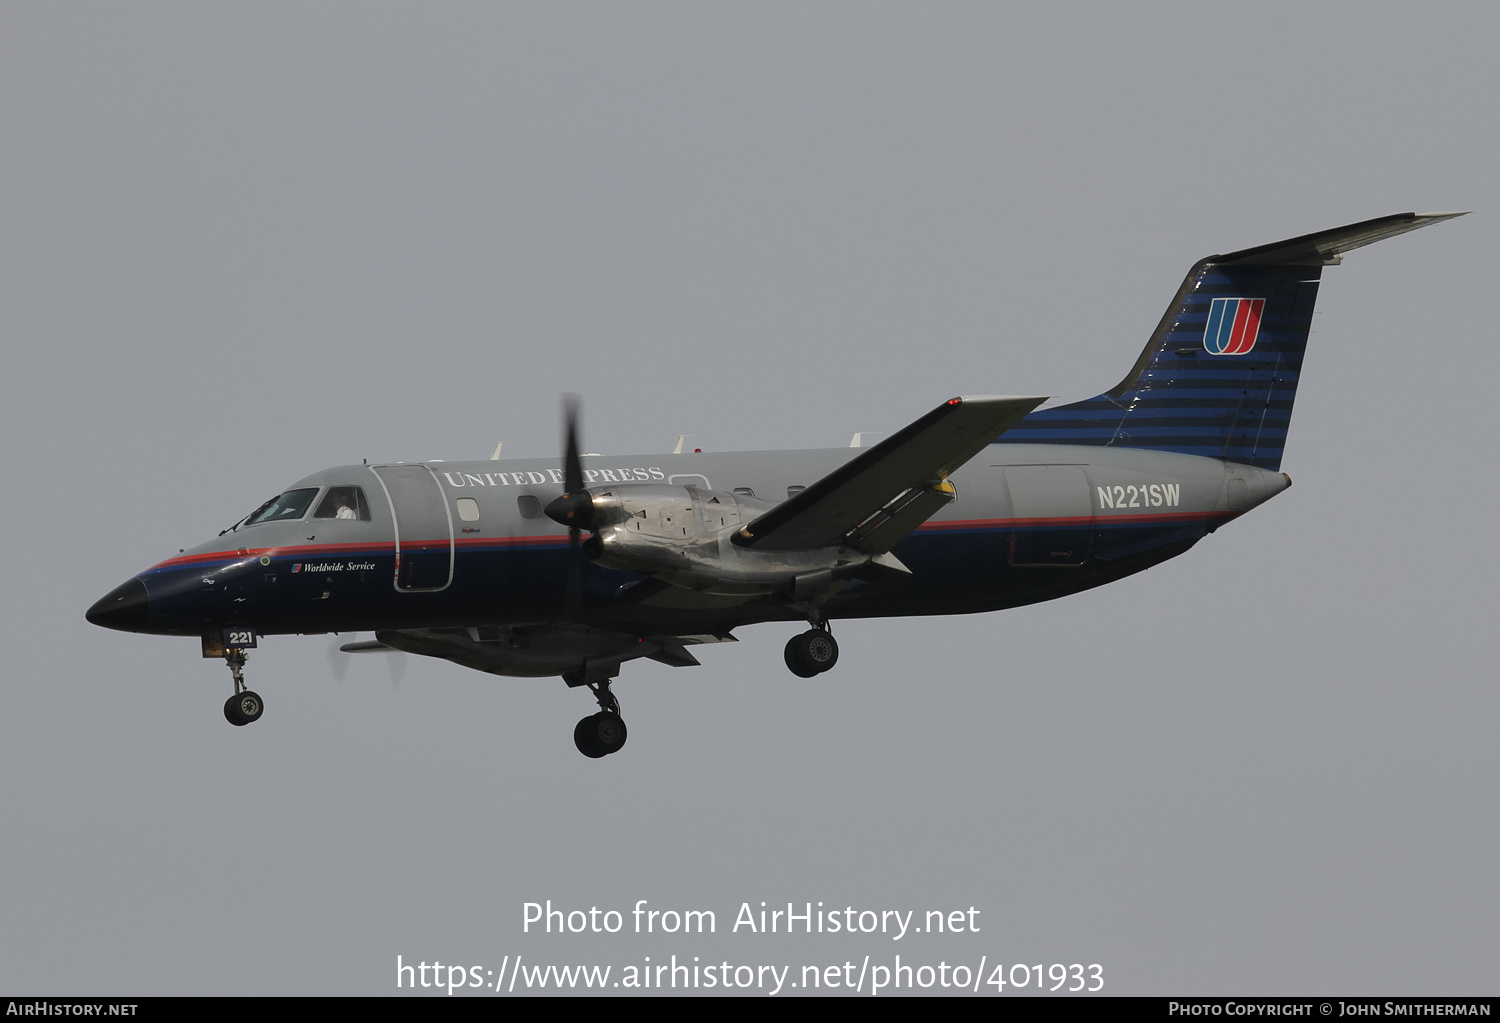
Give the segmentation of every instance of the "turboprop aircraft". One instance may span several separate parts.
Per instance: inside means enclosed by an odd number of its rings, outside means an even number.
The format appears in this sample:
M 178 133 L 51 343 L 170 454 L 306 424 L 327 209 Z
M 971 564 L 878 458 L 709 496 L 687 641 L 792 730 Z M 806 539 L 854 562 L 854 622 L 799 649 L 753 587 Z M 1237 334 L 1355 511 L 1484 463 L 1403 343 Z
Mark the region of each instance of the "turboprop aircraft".
M 1193 265 L 1133 367 L 1116 387 L 1087 400 L 1041 409 L 1044 397 L 955 397 L 869 449 L 616 456 L 581 455 L 576 400 L 567 401 L 561 459 L 348 465 L 308 475 L 214 538 L 137 574 L 90 607 L 87 620 L 114 630 L 199 637 L 203 656 L 225 659 L 234 683 L 223 713 L 236 726 L 258 720 L 264 703 L 243 681 L 246 652 L 270 634 L 374 632 L 375 640 L 345 644 L 345 651 L 393 650 L 436 657 L 501 676 L 560 677 L 592 692 L 600 708 L 574 728 L 578 750 L 596 759 L 623 748 L 627 731 L 611 686 L 626 661 L 645 657 L 672 666 L 698 665 L 692 646 L 732 641 L 734 629 L 769 621 L 807 623 L 784 648 L 787 668 L 809 678 L 833 668 L 839 653 L 830 625 L 838 619 L 983 612 L 1057 598 L 1128 576 L 1185 552 L 1207 534 L 1288 487 L 1280 466 L 1322 268 L 1363 245 L 1463 214 L 1408 212 L 1207 258 Z

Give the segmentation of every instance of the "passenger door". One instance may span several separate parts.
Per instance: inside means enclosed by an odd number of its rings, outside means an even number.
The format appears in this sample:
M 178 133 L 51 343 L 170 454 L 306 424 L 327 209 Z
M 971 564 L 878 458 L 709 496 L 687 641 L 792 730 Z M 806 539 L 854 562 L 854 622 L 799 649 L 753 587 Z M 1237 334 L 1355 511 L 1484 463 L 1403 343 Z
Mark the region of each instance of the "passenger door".
M 394 583 L 397 592 L 410 593 L 442 591 L 451 584 L 454 570 L 454 536 L 453 523 L 443 490 L 435 472 L 427 464 L 410 464 L 370 466 L 390 504 L 395 532 L 396 560 Z

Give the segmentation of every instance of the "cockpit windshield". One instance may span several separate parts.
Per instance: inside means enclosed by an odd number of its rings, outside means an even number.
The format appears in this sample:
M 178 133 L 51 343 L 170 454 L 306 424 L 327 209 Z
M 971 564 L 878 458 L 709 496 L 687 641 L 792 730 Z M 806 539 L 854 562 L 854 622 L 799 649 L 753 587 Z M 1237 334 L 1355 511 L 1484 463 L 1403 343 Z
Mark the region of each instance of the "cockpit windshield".
M 318 493 L 318 488 L 306 488 L 288 491 L 266 502 L 246 519 L 244 525 L 253 525 L 267 522 L 300 519 L 304 516 L 313 498 Z

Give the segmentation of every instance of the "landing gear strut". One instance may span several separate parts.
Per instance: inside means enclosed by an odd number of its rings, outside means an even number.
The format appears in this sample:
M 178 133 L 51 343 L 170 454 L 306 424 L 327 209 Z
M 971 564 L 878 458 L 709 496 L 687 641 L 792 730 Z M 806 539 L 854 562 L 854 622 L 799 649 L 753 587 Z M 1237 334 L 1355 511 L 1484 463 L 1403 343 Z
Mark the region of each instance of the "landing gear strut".
M 243 669 L 246 659 L 245 650 L 238 648 L 227 648 L 224 653 L 224 658 L 232 673 L 235 693 L 224 704 L 224 713 L 227 721 L 232 725 L 241 726 L 254 722 L 261 717 L 263 710 L 263 702 L 259 695 L 247 689 L 243 676 Z
M 794 636 L 787 642 L 784 653 L 785 664 L 798 677 L 809 678 L 829 670 L 836 664 L 838 657 L 838 646 L 825 622 L 815 623 L 812 629 Z
M 574 740 L 579 751 L 588 757 L 597 759 L 618 752 L 627 740 L 627 728 L 620 714 L 619 702 L 612 692 L 609 678 L 596 683 L 585 683 L 594 695 L 601 709 L 596 713 L 580 720 L 575 727 Z

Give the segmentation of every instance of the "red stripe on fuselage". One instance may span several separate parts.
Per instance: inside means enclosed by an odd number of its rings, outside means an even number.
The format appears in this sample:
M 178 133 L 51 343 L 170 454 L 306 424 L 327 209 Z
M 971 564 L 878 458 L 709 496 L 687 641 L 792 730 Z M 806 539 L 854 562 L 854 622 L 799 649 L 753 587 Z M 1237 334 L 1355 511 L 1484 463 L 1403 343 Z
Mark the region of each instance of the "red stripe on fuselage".
M 310 544 L 287 547 L 237 548 L 173 557 L 152 566 L 148 572 L 214 562 L 259 558 L 264 555 L 279 559 L 297 558 L 312 559 L 341 556 L 386 555 L 394 553 L 396 545 L 392 541 L 338 544 Z M 567 544 L 567 535 L 516 537 L 460 538 L 454 542 L 462 548 L 488 546 L 511 547 L 528 547 Z M 446 548 L 450 542 L 446 539 L 402 541 L 401 550 L 429 552 Z
M 313 558 L 349 554 L 381 554 L 394 550 L 394 543 L 366 543 L 352 544 L 322 544 L 291 547 L 247 548 L 237 548 L 179 556 L 165 560 L 153 566 L 148 571 L 179 567 L 213 561 L 224 561 L 265 556 L 280 557 L 304 556 Z
M 966 530 L 1022 528 L 1041 526 L 1065 527 L 1091 525 L 1116 526 L 1158 524 L 1203 519 L 1232 518 L 1238 513 L 1224 512 L 1190 512 L 1080 516 L 960 520 L 924 523 L 917 532 L 940 532 L 946 530 Z
M 456 544 L 462 548 L 491 546 L 512 547 L 530 547 L 556 545 L 566 546 L 569 538 L 565 535 L 543 535 L 541 536 L 511 537 L 467 537 L 455 539 Z
M 1127 526 L 1161 524 L 1199 519 L 1230 519 L 1238 514 L 1229 512 L 1179 512 L 1135 515 L 1113 515 L 952 520 L 924 523 L 915 532 L 931 534 L 952 531 L 997 531 L 1006 529 L 1044 527 L 1063 528 L 1092 525 L 1107 526 Z M 268 557 L 280 560 L 298 559 L 307 560 L 343 556 L 381 556 L 395 553 L 396 543 L 388 541 L 374 543 L 312 544 L 289 547 L 239 548 L 174 557 L 152 566 L 147 573 L 211 563 Z M 461 549 L 562 547 L 568 543 L 564 534 L 512 537 L 468 537 L 454 539 L 455 546 Z M 400 549 L 411 552 L 432 552 L 449 546 L 446 539 L 403 541 Z

